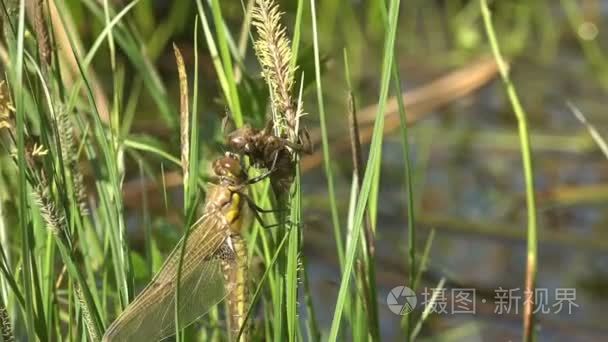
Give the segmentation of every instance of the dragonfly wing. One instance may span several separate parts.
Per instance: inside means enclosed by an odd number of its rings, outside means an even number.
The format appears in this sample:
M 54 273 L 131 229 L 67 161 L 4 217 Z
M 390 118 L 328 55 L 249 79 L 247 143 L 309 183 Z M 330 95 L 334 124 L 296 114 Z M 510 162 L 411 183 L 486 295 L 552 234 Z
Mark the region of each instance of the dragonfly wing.
M 180 325 L 182 329 L 204 314 L 226 296 L 231 289 L 224 286 L 224 276 L 222 270 L 222 263 L 235 263 L 235 256 L 226 241 L 227 232 L 223 217 L 220 212 L 207 214 L 202 219 L 200 225 L 193 229 L 188 237 L 187 244 L 182 263 L 182 269 L 180 281 Z M 183 243 L 183 239 L 171 253 L 159 272 L 150 283 L 125 310 L 108 329 L 102 341 L 156 341 L 175 334 L 175 290 L 177 283 L 177 272 Z

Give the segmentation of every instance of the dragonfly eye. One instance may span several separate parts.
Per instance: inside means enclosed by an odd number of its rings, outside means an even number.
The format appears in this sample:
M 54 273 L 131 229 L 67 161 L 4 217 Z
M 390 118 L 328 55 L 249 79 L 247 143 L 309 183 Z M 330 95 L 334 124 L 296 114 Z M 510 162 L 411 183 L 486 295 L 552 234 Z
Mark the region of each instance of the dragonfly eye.
M 230 178 L 240 177 L 242 170 L 240 159 L 238 155 L 233 153 L 227 152 L 223 158 L 215 160 L 213 166 L 214 173 L 219 177 L 223 177 Z

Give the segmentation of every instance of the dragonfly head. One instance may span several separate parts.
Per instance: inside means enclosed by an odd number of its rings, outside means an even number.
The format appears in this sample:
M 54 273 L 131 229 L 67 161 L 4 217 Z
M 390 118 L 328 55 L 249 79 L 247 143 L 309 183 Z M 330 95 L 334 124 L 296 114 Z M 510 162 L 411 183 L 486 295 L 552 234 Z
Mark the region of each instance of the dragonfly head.
M 230 152 L 226 152 L 224 157 L 216 159 L 213 164 L 213 169 L 215 174 L 220 178 L 222 182 L 227 182 L 236 185 L 241 183 L 246 179 L 246 175 L 244 172 L 239 155 Z

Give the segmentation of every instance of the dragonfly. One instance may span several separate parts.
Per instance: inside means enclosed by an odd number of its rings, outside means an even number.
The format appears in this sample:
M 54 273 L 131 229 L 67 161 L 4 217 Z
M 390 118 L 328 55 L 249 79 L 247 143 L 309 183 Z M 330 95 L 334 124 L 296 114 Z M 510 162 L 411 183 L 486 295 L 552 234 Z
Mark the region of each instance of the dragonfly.
M 274 125 L 273 120 L 268 120 L 264 128 L 260 129 L 255 128 L 247 124 L 229 133 L 226 138 L 226 143 L 233 151 L 248 156 L 252 162 L 253 166 L 269 170 L 273 170 L 270 180 L 274 191 L 277 196 L 287 193 L 293 181 L 295 174 L 295 162 L 294 153 L 312 153 L 313 147 L 306 130 L 300 130 L 298 137 L 299 142 L 293 142 L 285 138 L 277 136 L 273 133 L 273 129 Z
M 183 248 L 182 269 L 180 279 L 179 314 L 180 328 L 188 326 L 225 298 L 228 305 L 227 319 L 231 336 L 235 341 L 244 324 L 248 306 L 247 250 L 241 234 L 251 216 L 252 209 L 260 210 L 247 195 L 247 186 L 268 177 L 269 173 L 249 179 L 238 154 L 228 152 L 213 162 L 213 170 L 218 180 L 208 191 L 202 217 L 196 221 L 186 239 L 182 238 L 153 279 L 109 327 L 103 338 L 104 342 L 125 341 L 157 341 L 175 334 L 175 297 L 178 280 L 178 267 Z M 247 329 L 243 327 L 240 341 L 247 341 Z

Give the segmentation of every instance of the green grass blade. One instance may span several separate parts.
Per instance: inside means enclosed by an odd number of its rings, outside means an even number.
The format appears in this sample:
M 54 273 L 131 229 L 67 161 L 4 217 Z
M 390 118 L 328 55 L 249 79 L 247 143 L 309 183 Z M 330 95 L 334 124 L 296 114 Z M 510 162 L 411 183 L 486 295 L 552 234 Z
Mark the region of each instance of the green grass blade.
M 19 199 L 18 214 L 22 236 L 21 252 L 23 267 L 23 282 L 25 302 L 25 323 L 28 337 L 34 340 L 34 333 L 35 315 L 33 303 L 33 291 L 31 282 L 34 276 L 29 257 L 30 253 L 30 249 L 33 244 L 31 240 L 30 227 L 28 223 L 30 221 L 27 212 L 27 197 L 28 191 L 26 185 L 26 179 L 25 172 L 26 168 L 25 153 L 25 117 L 23 79 L 24 52 L 25 10 L 25 4 L 24 0 L 20 0 L 19 5 L 18 26 L 16 40 L 16 49 L 12 51 L 15 63 L 13 79 L 16 86 L 15 91 L 16 124 L 17 136 L 18 169 L 19 179 L 18 183 L 19 195 Z
M 505 88 L 508 97 L 518 123 L 518 130 L 520 141 L 520 147 L 523 164 L 523 171 L 525 183 L 527 211 L 527 249 L 526 278 L 524 291 L 527 293 L 534 293 L 536 284 L 537 268 L 537 219 L 532 158 L 530 140 L 527 120 L 527 116 L 519 100 L 515 87 L 510 78 L 507 65 L 502 56 L 497 40 L 493 25 L 490 11 L 485 0 L 480 0 L 481 11 L 487 36 L 489 40 L 493 55 L 497 63 Z M 529 300 L 525 302 L 523 318 L 524 322 L 523 333 L 523 341 L 534 341 L 534 300 Z
M 98 112 L 92 89 L 82 65 L 82 60 L 76 51 L 74 39 L 69 33 L 68 37 L 77 66 L 85 86 L 92 114 L 94 126 L 93 133 L 99 145 L 104 168 L 107 172 L 108 184 L 99 187 L 101 197 L 105 207 L 108 223 L 117 228 L 109 230 L 111 236 L 112 248 L 115 260 L 121 265 L 116 271 L 118 288 L 121 294 L 121 301 L 125 306 L 133 292 L 132 281 L 133 277 L 131 264 L 125 237 L 125 226 L 122 214 L 122 197 L 120 169 L 118 164 L 119 160 L 117 149 L 122 148 L 114 141 L 108 141 L 108 134 Z M 92 300 L 90 302 L 88 287 L 82 286 L 83 293 L 90 310 L 94 308 Z M 90 145 L 86 148 L 91 156 L 95 153 Z M 101 322 L 97 322 L 98 330 L 103 331 Z M 98 321 L 99 315 L 95 311 L 91 313 Z
M 441 278 L 437 286 L 433 288 L 433 293 L 429 301 L 424 308 L 423 312 L 421 317 L 414 328 L 409 338 L 412 340 L 416 340 L 417 337 L 421 330 L 423 324 L 430 315 L 435 307 L 438 298 L 445 284 L 446 278 Z
M 198 62 L 199 58 L 198 45 L 198 19 L 196 17 L 194 27 L 194 40 L 193 44 L 194 48 L 194 75 L 192 95 L 192 109 L 190 115 L 191 119 L 190 128 L 190 149 L 189 164 L 190 168 L 189 173 L 190 175 L 188 187 L 189 195 L 191 203 L 193 198 L 196 197 L 196 192 L 198 192 L 197 182 L 200 168 L 200 158 L 199 153 L 200 149 L 198 104 L 198 80 L 199 66 Z
M 411 161 L 408 129 L 407 124 L 407 118 L 403 101 L 400 75 L 397 64 L 393 60 L 393 72 L 395 92 L 398 102 L 402 146 L 404 162 L 405 185 L 407 196 L 407 215 L 408 237 L 408 262 L 409 282 L 411 289 L 415 291 L 416 282 L 415 281 L 418 267 L 416 259 L 416 244 L 415 209 L 414 191 L 412 179 L 413 170 L 411 166 Z M 406 337 L 410 341 L 412 316 L 410 311 L 406 315 Z
M 296 170 L 296 177 L 292 188 L 294 195 L 291 201 L 291 209 L 290 218 L 295 226 L 287 232 L 289 236 L 287 257 L 286 276 L 286 315 L 289 341 L 295 341 L 299 325 L 297 320 L 298 304 L 297 305 L 298 293 L 300 238 L 301 210 L 301 198 L 300 173 L 299 166 Z
M 142 141 L 140 141 L 135 138 L 128 138 L 123 141 L 124 146 L 130 148 L 137 150 L 148 152 L 155 154 L 169 161 L 178 166 L 182 165 L 181 164 L 180 160 L 176 157 L 161 149 L 146 143 Z
M 345 301 L 350 283 L 350 276 L 353 270 L 354 262 L 357 250 L 358 240 L 362 226 L 365 210 L 372 185 L 376 164 L 382 162 L 379 158 L 380 150 L 382 146 L 384 122 L 384 109 L 388 94 L 390 82 L 390 74 L 394 53 L 394 45 L 397 28 L 400 0 L 391 0 L 389 10 L 389 21 L 383 54 L 381 86 L 378 109 L 374 126 L 373 134 L 368 161 L 356 209 L 353 233 L 351 237 L 351 241 L 348 245 L 343 273 L 329 338 L 332 342 L 337 340 Z M 311 1 L 313 17 L 315 16 L 314 5 Z M 313 31 L 316 31 L 316 24 L 313 18 Z
M 327 182 L 327 189 L 330 202 L 330 206 L 332 221 L 337 248 L 339 252 L 339 258 L 342 254 L 342 241 L 339 240 L 341 236 L 340 232 L 341 228 L 335 193 L 334 178 L 331 163 L 331 158 L 329 149 L 329 145 L 323 93 L 320 71 L 321 69 L 316 17 L 315 2 L 312 0 L 310 2 L 313 32 L 313 37 L 315 66 L 316 92 L 318 105 L 319 117 L 322 139 L 322 146 L 324 165 L 324 169 Z M 341 257 L 340 264 L 343 264 Z

